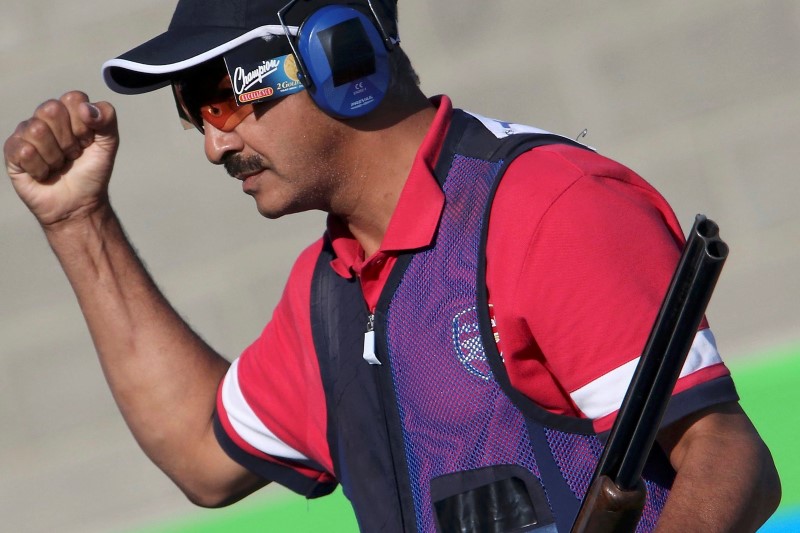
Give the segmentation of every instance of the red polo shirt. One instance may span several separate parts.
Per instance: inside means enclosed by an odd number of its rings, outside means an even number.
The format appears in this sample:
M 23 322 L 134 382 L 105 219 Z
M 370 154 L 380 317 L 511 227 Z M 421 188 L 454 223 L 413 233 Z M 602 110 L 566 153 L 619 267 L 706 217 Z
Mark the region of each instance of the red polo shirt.
M 598 433 L 609 429 L 671 278 L 684 237 L 668 204 L 652 187 L 632 171 L 592 151 L 558 144 L 540 147 L 515 159 L 504 176 L 491 210 L 487 251 L 487 284 L 505 364 L 513 385 L 543 408 L 555 413 L 593 419 Z M 283 295 L 261 336 L 234 362 L 218 393 L 218 416 L 228 438 L 243 451 L 262 459 L 291 467 L 303 475 L 323 482 L 331 480 L 333 469 L 326 439 L 327 422 L 324 394 L 312 338 L 309 313 L 311 277 L 322 244 L 319 240 L 302 253 L 292 270 Z M 369 258 L 341 221 L 332 215 L 327 221 L 336 257 L 330 266 L 342 277 L 358 276 L 368 307 L 373 310 L 399 252 L 420 249 L 432 243 L 444 204 L 444 195 L 432 172 L 453 112 L 448 98 L 442 97 L 433 123 L 417 155 L 379 250 Z M 731 384 L 721 396 L 696 386 L 719 379 L 730 380 L 707 328 L 699 332 L 676 389 L 683 401 L 672 401 L 670 420 L 715 403 L 736 398 Z

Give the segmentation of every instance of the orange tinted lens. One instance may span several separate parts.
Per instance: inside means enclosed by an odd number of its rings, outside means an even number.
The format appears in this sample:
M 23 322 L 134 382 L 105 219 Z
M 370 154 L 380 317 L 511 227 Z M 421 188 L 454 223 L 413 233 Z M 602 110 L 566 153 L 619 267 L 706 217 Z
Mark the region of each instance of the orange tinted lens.
M 253 106 L 249 104 L 238 106 L 232 94 L 231 97 L 222 101 L 200 106 L 200 114 L 202 119 L 221 131 L 230 132 L 250 114 L 254 112 Z

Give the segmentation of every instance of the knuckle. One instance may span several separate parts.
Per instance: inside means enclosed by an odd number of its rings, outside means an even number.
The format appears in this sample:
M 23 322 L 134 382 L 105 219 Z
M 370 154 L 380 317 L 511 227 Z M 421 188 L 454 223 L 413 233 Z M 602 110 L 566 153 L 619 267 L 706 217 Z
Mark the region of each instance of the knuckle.
M 61 102 L 68 105 L 76 105 L 85 102 L 89 101 L 88 95 L 81 91 L 70 91 L 61 96 Z
M 27 128 L 30 121 L 31 120 L 24 120 L 19 123 L 16 128 L 12 137 L 16 137 L 18 138 L 23 136 Z
M 48 174 L 49 170 L 38 155 L 38 153 L 34 147 L 26 143 L 23 143 L 17 147 L 13 153 L 6 155 L 6 162 L 7 168 L 25 172 L 35 179 L 40 180 Z
M 50 130 L 49 126 L 42 120 L 37 118 L 29 120 L 26 127 L 27 137 L 37 140 L 42 140 L 46 138 Z
M 39 105 L 35 113 L 35 116 L 47 119 L 57 119 L 64 111 L 62 103 L 57 100 L 50 99 Z
M 37 158 L 38 153 L 34 146 L 27 143 L 23 143 L 18 146 L 16 150 L 17 158 L 22 163 L 26 162 L 31 161 Z
M 4 155 L 7 160 L 9 156 L 16 152 L 16 146 L 18 146 L 19 141 L 17 135 L 12 135 L 5 140 L 3 148 Z

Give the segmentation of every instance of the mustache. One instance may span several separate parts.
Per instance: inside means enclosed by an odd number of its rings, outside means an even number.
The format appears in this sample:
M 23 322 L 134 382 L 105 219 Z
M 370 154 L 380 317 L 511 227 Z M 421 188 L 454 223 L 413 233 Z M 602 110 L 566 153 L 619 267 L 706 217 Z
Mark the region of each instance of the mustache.
M 223 157 L 223 165 L 227 173 L 232 177 L 237 178 L 243 175 L 261 171 L 267 167 L 263 158 L 255 154 L 247 156 L 243 156 L 239 154 L 232 153 Z

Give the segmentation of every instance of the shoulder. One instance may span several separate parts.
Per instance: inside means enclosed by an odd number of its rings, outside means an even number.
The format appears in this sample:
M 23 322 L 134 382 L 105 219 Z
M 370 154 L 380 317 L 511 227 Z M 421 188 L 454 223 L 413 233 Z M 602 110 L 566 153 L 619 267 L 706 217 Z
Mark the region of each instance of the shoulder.
M 537 240 L 547 240 L 543 232 L 547 227 L 549 235 L 558 237 L 568 234 L 574 239 L 581 236 L 593 239 L 593 235 L 607 239 L 619 235 L 619 231 L 608 231 L 626 226 L 631 229 L 645 221 L 648 228 L 655 229 L 674 246 L 682 240 L 682 232 L 670 205 L 657 190 L 639 175 L 624 165 L 593 151 L 565 144 L 551 144 L 535 148 L 518 156 L 509 166 L 499 184 L 491 209 L 490 226 L 490 240 L 514 238 L 519 245 Z
M 582 186 L 576 194 L 594 194 L 611 187 L 626 191 L 633 196 L 641 196 L 661 200 L 661 196 L 651 185 L 635 172 L 626 166 L 594 151 L 567 144 L 556 143 L 537 147 L 522 154 L 510 163 L 501 184 L 504 189 L 520 191 L 525 190 L 536 191 L 543 201 L 554 201 L 581 181 Z

